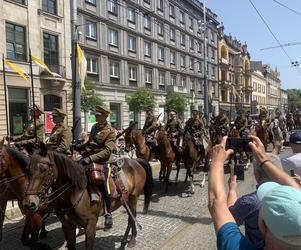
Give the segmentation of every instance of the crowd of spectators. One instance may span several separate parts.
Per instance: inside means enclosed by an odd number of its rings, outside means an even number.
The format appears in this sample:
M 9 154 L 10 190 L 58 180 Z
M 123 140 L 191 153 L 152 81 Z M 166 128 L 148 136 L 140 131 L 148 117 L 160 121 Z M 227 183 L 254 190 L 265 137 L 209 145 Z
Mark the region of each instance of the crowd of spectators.
M 209 178 L 208 199 L 208 205 L 214 225 L 217 237 L 217 248 L 224 250 L 246 249 L 301 250 L 301 188 L 299 176 L 301 175 L 301 132 L 296 132 L 290 136 L 290 142 L 294 155 L 285 159 L 280 160 L 277 155 L 266 153 L 264 146 L 258 137 L 252 136 L 253 142 L 250 143 L 254 159 L 254 177 L 257 183 L 256 190 L 251 193 L 238 198 L 236 176 L 231 174 L 229 181 L 229 191 L 227 194 L 224 182 L 224 165 L 230 155 L 234 153 L 232 149 L 225 150 L 227 137 L 224 137 L 221 143 L 213 147 L 211 167 Z M 245 235 L 242 234 L 239 227 L 243 223 L 245 227 Z

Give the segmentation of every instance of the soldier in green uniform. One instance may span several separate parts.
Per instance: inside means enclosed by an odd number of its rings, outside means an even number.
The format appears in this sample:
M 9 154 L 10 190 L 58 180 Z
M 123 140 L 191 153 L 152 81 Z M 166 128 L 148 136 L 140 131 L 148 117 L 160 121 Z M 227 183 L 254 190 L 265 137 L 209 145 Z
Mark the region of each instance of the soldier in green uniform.
M 245 111 L 241 109 L 238 110 L 238 115 L 236 119 L 234 124 L 238 131 L 241 138 L 245 136 L 245 133 L 244 133 L 248 125 L 248 122 L 245 116 Z
M 71 155 L 70 147 L 72 142 L 72 133 L 71 128 L 67 126 L 64 122 L 64 121 L 66 114 L 64 111 L 58 108 L 55 108 L 52 113 L 53 121 L 55 124 L 55 126 L 52 131 L 48 141 L 47 142 L 47 146 L 59 152 L 63 153 L 67 155 Z
M 157 123 L 157 119 L 154 115 L 153 113 L 153 109 L 151 108 L 147 108 L 146 111 L 146 118 L 144 126 L 142 131 L 142 135 L 147 136 L 145 135 L 149 135 L 153 132 L 156 131 L 158 126 Z
M 111 112 L 108 108 L 103 105 L 98 105 L 94 111 L 90 113 L 95 114 L 97 123 L 93 125 L 89 138 L 88 142 L 84 144 L 75 147 L 76 150 L 86 150 L 83 154 L 83 158 L 79 161 L 83 165 L 88 165 L 94 162 L 97 163 L 106 163 L 110 161 L 113 148 L 114 148 L 116 139 L 115 130 L 111 127 L 107 121 L 107 117 Z M 105 181 L 101 189 L 106 207 L 107 212 L 105 215 L 105 228 L 108 229 L 112 227 L 113 223 L 111 212 L 111 202 L 109 194 L 106 185 L 105 185 L 107 181 Z M 99 201 L 99 197 L 96 190 L 91 187 L 90 192 L 92 201 Z M 107 180 L 108 176 L 108 168 L 105 166 L 104 171 Z
M 44 114 L 43 110 L 37 105 L 35 105 L 35 108 L 31 107 L 29 108 L 30 112 L 30 119 L 26 125 L 24 129 L 23 134 L 19 136 L 15 136 L 11 138 L 10 139 L 14 142 L 17 147 L 23 147 L 27 145 L 31 147 L 33 147 L 36 142 L 43 142 L 44 140 L 45 131 L 44 122 L 41 116 Z M 35 111 L 36 121 L 37 139 L 37 141 L 35 137 L 35 133 L 34 114 L 34 109 Z
M 165 127 L 165 131 L 166 130 L 170 141 L 174 149 L 178 147 L 177 143 L 180 135 L 182 135 L 183 131 L 183 129 L 180 121 L 177 117 L 177 114 L 175 110 L 171 110 L 169 114 L 170 118 L 169 118 Z M 183 145 L 178 145 L 181 146 Z

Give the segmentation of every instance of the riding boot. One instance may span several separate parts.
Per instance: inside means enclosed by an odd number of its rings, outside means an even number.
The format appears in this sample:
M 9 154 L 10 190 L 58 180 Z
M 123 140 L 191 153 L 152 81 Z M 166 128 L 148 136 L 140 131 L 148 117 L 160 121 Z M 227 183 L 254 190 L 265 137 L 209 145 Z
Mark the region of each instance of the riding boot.
M 107 191 L 104 191 L 103 193 L 103 197 L 107 212 L 105 215 L 105 224 L 104 222 L 105 229 L 111 229 L 113 224 L 113 221 L 111 211 L 111 200 L 109 194 L 108 195 Z

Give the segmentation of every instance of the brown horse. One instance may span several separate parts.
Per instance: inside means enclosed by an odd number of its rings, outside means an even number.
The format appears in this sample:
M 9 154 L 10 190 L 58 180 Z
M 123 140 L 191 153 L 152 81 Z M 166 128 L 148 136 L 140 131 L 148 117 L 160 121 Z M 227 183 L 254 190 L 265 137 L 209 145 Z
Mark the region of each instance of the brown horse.
M 160 155 L 159 159 L 161 164 L 160 174 L 159 175 L 159 179 L 163 178 L 166 184 L 165 191 L 166 192 L 168 191 L 169 179 L 172 168 L 173 163 L 176 159 L 175 155 L 176 156 L 171 145 L 166 132 L 164 129 L 161 129 L 157 132 L 156 137 L 160 150 Z M 177 167 L 177 174 L 176 181 L 178 176 L 179 171 L 179 167 Z
M 125 151 L 128 152 L 132 150 L 134 148 L 136 153 L 136 157 L 144 159 L 148 161 L 151 160 L 153 153 L 151 149 L 146 145 L 145 137 L 142 135 L 140 131 L 133 129 L 129 129 L 125 134 L 125 138 L 124 136 L 125 142 Z
M 47 245 L 37 242 L 40 230 L 41 230 L 40 236 L 45 237 L 47 233 L 43 219 L 45 215 L 52 211 L 51 207 L 44 208 L 37 211 L 37 213 L 27 213 L 22 205 L 22 203 L 28 180 L 26 175 L 27 173 L 26 168 L 29 163 L 29 159 L 23 154 L 16 150 L 10 147 L 3 145 L 3 140 L 0 144 L 1 159 L 0 164 L 0 189 L 5 191 L 0 193 L 0 242 L 2 238 L 2 229 L 5 216 L 6 205 L 9 200 L 17 199 L 18 201 L 19 207 L 22 213 L 26 215 L 25 220 L 25 224 L 21 239 L 23 245 L 30 246 L 37 248 L 47 249 L 49 247 Z
M 267 151 L 267 149 L 269 141 L 269 135 L 268 126 L 266 122 L 266 121 L 262 120 L 264 121 L 259 121 L 255 128 L 256 136 L 260 139 L 263 144 L 265 148 L 265 151 Z
M 55 212 L 62 224 L 63 231 L 67 242 L 68 249 L 76 249 L 76 226 L 78 225 L 84 228 L 86 232 L 86 241 L 85 243 L 86 249 L 93 249 L 96 231 L 96 225 L 99 215 L 104 214 L 103 203 L 91 203 L 87 187 L 87 179 L 84 167 L 73 161 L 64 155 L 53 151 L 47 151 L 46 147 L 42 145 L 40 152 L 36 152 L 33 156 L 30 163 L 29 184 L 24 202 L 25 207 L 35 212 L 47 197 L 47 194 L 51 191 L 50 198 L 55 201 Z M 144 211 L 147 212 L 151 197 L 152 191 L 152 174 L 150 165 L 143 159 L 136 160 L 124 158 L 121 165 L 117 165 L 122 168 L 128 184 L 128 199 L 127 203 L 131 213 L 127 209 L 129 217 L 127 228 L 124 236 L 122 240 L 121 247 L 125 247 L 130 229 L 133 231 L 128 246 L 131 247 L 135 246 L 137 233 L 135 221 L 136 209 L 139 196 L 144 189 L 145 200 L 144 198 Z M 116 198 L 112 198 L 112 209 L 114 210 L 123 205 L 120 197 Z M 132 213 L 133 217 L 129 214 Z

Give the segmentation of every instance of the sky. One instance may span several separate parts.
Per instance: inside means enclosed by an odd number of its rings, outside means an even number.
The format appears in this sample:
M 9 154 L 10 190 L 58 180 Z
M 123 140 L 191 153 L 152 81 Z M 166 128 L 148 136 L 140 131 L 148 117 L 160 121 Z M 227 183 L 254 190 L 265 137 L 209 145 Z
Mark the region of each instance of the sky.
M 218 21 L 223 22 L 225 29 L 225 34 L 230 34 L 235 37 L 243 43 L 247 43 L 249 52 L 252 60 L 257 61 L 263 61 L 263 63 L 269 64 L 273 69 L 277 68 L 280 73 L 281 85 L 282 89 L 301 88 L 301 9 L 301 0 L 206 0 L 206 6 L 218 15 Z M 287 52 L 287 56 L 281 48 L 277 48 L 265 50 L 260 49 L 279 45 L 273 37 L 249 1 L 252 1 L 255 6 L 263 17 L 278 40 L 282 44 L 300 42 L 300 45 L 282 47 Z M 290 8 L 299 13 L 299 15 L 278 4 L 278 2 Z M 300 66 L 296 67 L 291 66 L 291 62 L 299 62 Z

